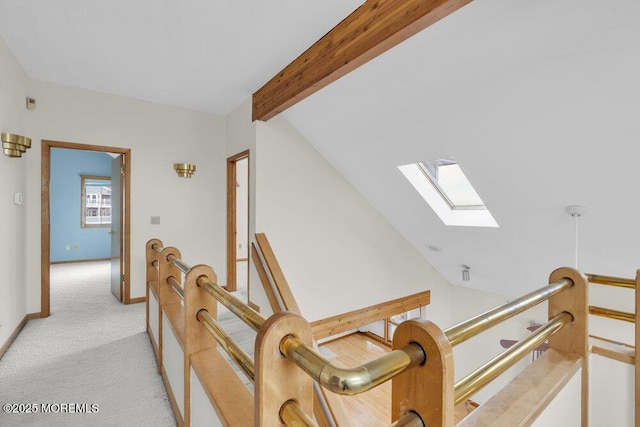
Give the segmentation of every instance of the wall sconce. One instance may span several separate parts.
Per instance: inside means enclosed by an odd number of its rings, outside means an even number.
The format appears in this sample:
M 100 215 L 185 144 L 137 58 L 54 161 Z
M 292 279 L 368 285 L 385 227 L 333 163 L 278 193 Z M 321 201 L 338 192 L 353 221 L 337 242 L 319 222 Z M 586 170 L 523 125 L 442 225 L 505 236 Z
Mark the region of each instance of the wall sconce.
M 178 175 L 179 177 L 190 178 L 196 170 L 196 166 L 192 164 L 181 163 L 178 163 L 174 164 L 174 169 Z
M 3 132 L 1 135 L 2 145 L 4 154 L 10 157 L 17 158 L 21 157 L 24 152 L 31 147 L 31 139 L 24 136 L 8 133 Z

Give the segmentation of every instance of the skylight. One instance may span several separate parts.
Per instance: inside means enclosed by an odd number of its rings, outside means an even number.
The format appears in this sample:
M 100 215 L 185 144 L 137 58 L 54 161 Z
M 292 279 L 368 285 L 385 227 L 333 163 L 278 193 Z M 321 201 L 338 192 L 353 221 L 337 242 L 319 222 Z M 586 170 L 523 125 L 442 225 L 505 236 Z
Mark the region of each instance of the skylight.
M 427 202 L 446 225 L 465 226 L 498 227 L 498 225 L 469 181 L 458 164 L 451 160 L 443 159 L 406 165 L 398 167 L 405 176 Z

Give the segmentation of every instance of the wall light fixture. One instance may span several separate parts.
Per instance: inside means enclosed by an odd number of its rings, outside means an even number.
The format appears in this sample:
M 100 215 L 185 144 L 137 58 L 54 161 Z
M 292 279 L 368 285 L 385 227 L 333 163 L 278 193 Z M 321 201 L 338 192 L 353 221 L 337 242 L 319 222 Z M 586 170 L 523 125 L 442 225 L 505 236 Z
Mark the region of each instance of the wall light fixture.
M 4 154 L 10 157 L 17 158 L 22 156 L 22 153 L 26 152 L 27 149 L 31 148 L 31 139 L 21 135 L 6 133 L 2 132 L 1 135 L 2 145 Z
M 174 169 L 178 175 L 179 177 L 190 178 L 196 170 L 196 166 L 192 164 L 181 163 L 178 163 L 174 164 Z

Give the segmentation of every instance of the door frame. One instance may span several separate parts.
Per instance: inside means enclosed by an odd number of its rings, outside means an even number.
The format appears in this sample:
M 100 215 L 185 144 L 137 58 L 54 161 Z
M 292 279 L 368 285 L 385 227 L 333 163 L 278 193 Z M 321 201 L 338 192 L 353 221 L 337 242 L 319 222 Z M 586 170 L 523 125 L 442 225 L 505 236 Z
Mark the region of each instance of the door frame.
M 50 192 L 51 166 L 51 148 L 60 148 L 89 151 L 105 152 L 123 155 L 124 165 L 124 194 L 121 199 L 124 206 L 122 218 L 123 225 L 121 229 L 124 252 L 123 261 L 123 272 L 124 276 L 123 287 L 123 303 L 128 304 L 141 301 L 137 298 L 131 301 L 130 294 L 130 211 L 131 206 L 130 195 L 131 150 L 127 148 L 122 148 L 74 143 L 48 140 L 43 139 L 41 143 L 41 313 L 41 317 L 48 317 L 50 313 Z
M 227 283 L 225 287 L 227 291 L 231 292 L 237 290 L 237 260 L 236 256 L 237 250 L 237 245 L 236 232 L 237 224 L 236 215 L 237 211 L 236 202 L 236 182 L 237 168 L 236 163 L 241 160 L 247 159 L 247 173 L 250 178 L 250 150 L 246 150 L 227 158 Z M 250 196 L 250 180 L 248 178 L 247 204 L 249 204 Z M 251 252 L 247 250 L 249 258 Z M 247 292 L 249 288 L 249 282 L 247 284 Z M 249 227 L 249 221 L 247 221 L 247 227 Z M 247 236 L 249 236 L 249 230 L 247 230 Z M 247 282 L 249 278 L 247 273 Z

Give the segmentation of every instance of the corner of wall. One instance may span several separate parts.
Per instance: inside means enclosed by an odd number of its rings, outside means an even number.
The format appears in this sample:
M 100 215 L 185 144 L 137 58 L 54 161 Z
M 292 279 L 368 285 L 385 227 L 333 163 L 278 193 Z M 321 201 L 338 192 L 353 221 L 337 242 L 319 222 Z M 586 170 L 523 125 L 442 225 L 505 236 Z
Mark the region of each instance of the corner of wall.
M 27 268 L 26 255 L 27 214 L 30 207 L 27 198 L 27 165 L 28 157 L 38 150 L 36 141 L 31 142 L 34 147 L 21 158 L 10 158 L 0 153 L 0 177 L 3 184 L 0 188 L 0 233 L 3 237 L 3 243 L 0 247 L 0 319 L 0 348 L 6 342 L 23 320 L 28 312 L 27 304 L 26 275 Z M 34 138 L 27 122 L 25 102 L 27 94 L 28 78 L 21 66 L 4 41 L 0 37 L 0 131 L 14 133 Z M 23 204 L 17 205 L 12 203 L 14 193 L 23 193 Z

